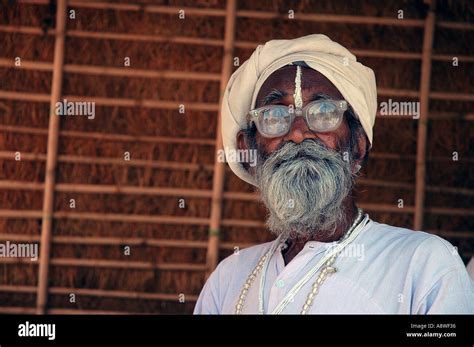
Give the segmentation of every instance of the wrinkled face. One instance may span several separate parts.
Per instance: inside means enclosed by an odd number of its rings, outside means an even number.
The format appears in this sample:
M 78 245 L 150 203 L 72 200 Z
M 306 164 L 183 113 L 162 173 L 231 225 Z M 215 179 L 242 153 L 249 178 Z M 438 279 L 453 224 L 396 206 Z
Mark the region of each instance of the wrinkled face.
M 354 152 L 350 145 L 351 132 L 345 115 L 342 122 L 336 129 L 326 132 L 317 132 L 310 129 L 302 116 L 295 118 L 288 133 L 282 136 L 273 138 L 264 137 L 258 132 L 247 141 L 248 147 L 257 149 L 258 159 L 254 174 L 264 202 L 268 209 L 267 226 L 275 233 L 285 238 L 310 237 L 317 233 L 323 233 L 328 236 L 335 232 L 337 226 L 345 216 L 345 207 L 343 202 L 351 191 L 354 177 Z M 258 94 L 256 108 L 266 105 L 292 105 L 298 108 L 319 99 L 345 100 L 337 89 L 326 77 L 316 71 L 305 67 L 287 66 L 276 71 L 265 81 Z M 243 136 L 238 134 L 238 140 Z
M 321 95 L 326 95 L 335 100 L 344 100 L 338 89 L 324 76 L 320 73 L 312 69 L 301 67 L 301 91 L 299 94 L 296 85 L 296 80 L 297 66 L 285 66 L 272 74 L 263 84 L 257 96 L 256 108 L 266 105 L 284 105 L 286 106 L 295 105 L 295 96 L 301 95 L 302 105 L 305 106 L 310 102 L 316 100 L 321 99 Z M 275 138 L 266 138 L 257 133 L 257 143 L 264 149 L 265 153 L 270 154 L 285 142 L 301 143 L 304 139 L 317 139 L 323 143 L 329 148 L 336 149 L 349 141 L 350 131 L 346 118 L 344 117 L 342 124 L 334 131 L 323 133 L 316 133 L 310 130 L 302 117 L 296 117 L 288 134 Z

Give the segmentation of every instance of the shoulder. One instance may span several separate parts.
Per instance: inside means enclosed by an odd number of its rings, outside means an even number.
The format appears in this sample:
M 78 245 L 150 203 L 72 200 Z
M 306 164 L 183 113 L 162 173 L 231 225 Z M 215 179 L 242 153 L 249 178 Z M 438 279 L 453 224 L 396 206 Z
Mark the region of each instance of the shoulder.
M 377 270 L 383 272 L 384 279 L 390 279 L 390 285 L 410 299 L 411 305 L 408 312 L 415 313 L 453 313 L 472 312 L 474 308 L 472 301 L 474 293 L 474 288 L 456 248 L 449 242 L 438 236 L 421 231 L 414 231 L 371 221 L 364 233 L 361 235 L 360 242 L 365 245 L 365 254 L 369 264 L 376 264 Z
M 234 299 L 238 293 L 237 292 L 245 281 L 250 272 L 254 269 L 259 260 L 270 248 L 274 241 L 243 249 L 235 252 L 220 262 L 207 281 L 198 299 L 195 309 L 195 313 L 222 313 L 226 306 L 225 303 Z
M 258 262 L 261 257 L 270 249 L 272 245 L 275 241 L 269 242 L 242 249 L 243 250 L 237 250 L 231 255 L 226 258 L 220 262 L 215 271 L 226 276 L 238 273 L 245 272 L 246 269 L 252 269 Z
M 369 239 L 370 239 L 375 243 L 386 243 L 386 246 L 392 249 L 403 247 L 404 249 L 413 250 L 421 246 L 425 247 L 432 247 L 441 248 L 439 250 L 451 252 L 453 247 L 449 242 L 435 235 L 422 231 L 415 231 L 410 229 L 388 225 L 386 224 L 371 221 L 366 233 Z
M 255 268 L 260 259 L 271 247 L 275 241 L 272 241 L 243 249 L 235 252 L 219 263 L 212 276 L 212 279 L 215 283 L 215 285 L 219 290 L 221 297 L 226 297 L 229 291 L 235 288 L 240 288 L 241 286 L 246 280 L 251 271 Z
M 378 255 L 383 255 L 395 266 L 402 263 L 407 270 L 418 274 L 416 275 L 420 281 L 423 276 L 425 280 L 439 278 L 453 270 L 458 270 L 465 271 L 465 267 L 455 247 L 448 241 L 438 236 L 421 231 L 414 231 L 409 229 L 397 227 L 371 221 L 371 225 L 368 229 L 364 239 L 367 240 L 367 248 L 375 250 Z

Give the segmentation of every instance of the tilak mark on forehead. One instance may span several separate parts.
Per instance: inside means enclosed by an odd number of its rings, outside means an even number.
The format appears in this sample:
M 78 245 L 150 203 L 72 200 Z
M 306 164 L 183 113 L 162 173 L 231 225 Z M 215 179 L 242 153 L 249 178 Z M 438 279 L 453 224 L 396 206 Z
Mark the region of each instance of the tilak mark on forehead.
M 302 108 L 303 106 L 302 94 L 301 85 L 301 79 L 302 73 L 301 66 L 297 65 L 295 80 L 295 91 L 293 96 L 294 98 L 295 108 Z

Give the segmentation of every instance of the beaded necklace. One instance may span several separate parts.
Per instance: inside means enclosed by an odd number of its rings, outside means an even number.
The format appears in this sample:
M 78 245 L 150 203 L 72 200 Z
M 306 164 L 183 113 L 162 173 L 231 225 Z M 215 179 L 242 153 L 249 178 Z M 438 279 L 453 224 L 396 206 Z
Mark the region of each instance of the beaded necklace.
M 321 285 L 330 273 L 335 273 L 337 270 L 333 265 L 337 257 L 341 252 L 343 248 L 353 241 L 369 221 L 368 215 L 364 214 L 362 210 L 358 208 L 358 214 L 350 228 L 334 248 L 323 257 L 288 293 L 272 312 L 274 314 L 280 314 L 293 299 L 301 289 L 314 275 L 320 268 L 323 268 L 314 283 L 301 310 L 300 314 L 306 314 L 312 305 L 314 298 L 318 292 Z M 254 269 L 249 275 L 241 290 L 235 309 L 235 314 L 241 314 L 248 292 L 254 280 L 263 269 L 263 272 L 260 279 L 259 302 L 259 313 L 264 314 L 264 287 L 266 274 L 270 258 L 272 257 L 281 242 L 278 240 L 273 244 L 271 249 L 262 256 Z

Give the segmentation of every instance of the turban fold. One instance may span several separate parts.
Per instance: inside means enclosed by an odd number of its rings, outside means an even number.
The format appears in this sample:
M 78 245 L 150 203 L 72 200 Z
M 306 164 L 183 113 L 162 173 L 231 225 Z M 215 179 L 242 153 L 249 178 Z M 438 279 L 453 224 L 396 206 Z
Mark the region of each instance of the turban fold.
M 239 130 L 247 128 L 247 113 L 255 107 L 257 95 L 261 86 L 270 75 L 280 68 L 296 61 L 304 61 L 308 66 L 324 75 L 340 92 L 344 98 L 352 107 L 356 116 L 359 120 L 371 144 L 373 137 L 372 130 L 375 120 L 377 105 L 377 94 L 375 78 L 373 70 L 356 61 L 356 57 L 345 48 L 322 34 L 314 34 L 290 40 L 271 40 L 263 45 L 259 45 L 248 60 L 243 63 L 232 75 L 227 84 L 221 105 L 221 121 L 223 145 L 227 157 L 229 157 L 229 151 L 237 151 L 237 145 L 236 136 Z M 255 180 L 244 168 L 240 162 L 230 161 L 228 163 L 233 172 L 241 179 L 255 186 Z

